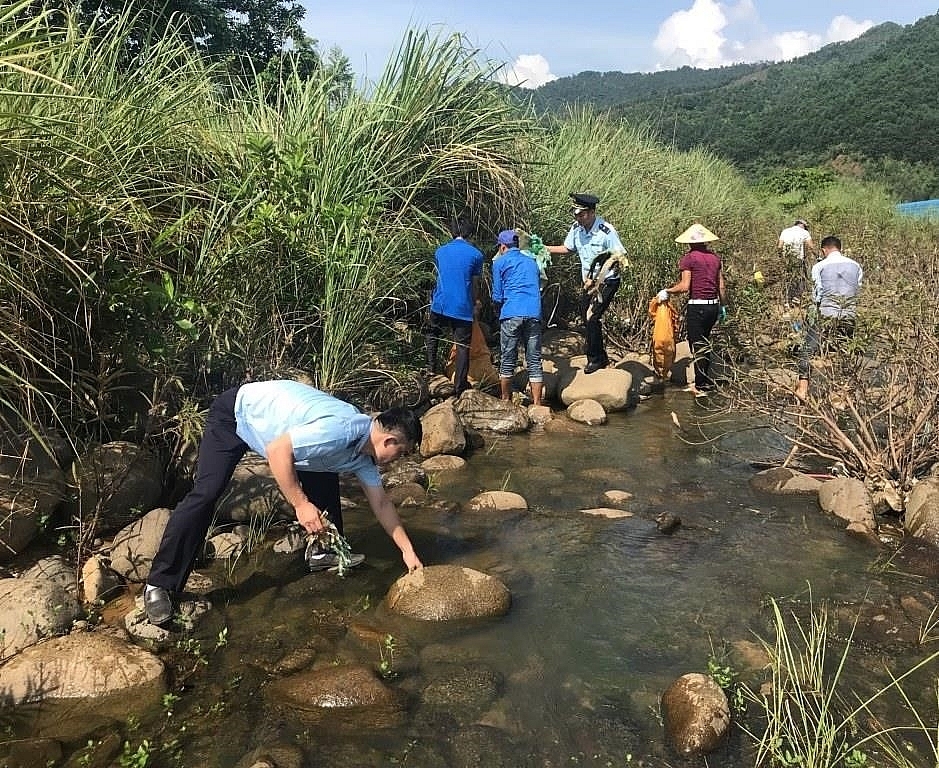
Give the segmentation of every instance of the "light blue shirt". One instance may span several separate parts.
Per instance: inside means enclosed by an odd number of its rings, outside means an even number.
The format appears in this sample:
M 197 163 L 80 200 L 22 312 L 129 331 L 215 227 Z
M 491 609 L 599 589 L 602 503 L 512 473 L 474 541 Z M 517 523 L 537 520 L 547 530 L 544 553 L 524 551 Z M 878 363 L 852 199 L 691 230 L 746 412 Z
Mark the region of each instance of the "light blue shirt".
M 365 486 L 381 486 L 379 470 L 372 458 L 362 452 L 371 430 L 372 419 L 353 406 L 313 387 L 289 380 L 247 383 L 238 389 L 235 405 L 236 434 L 253 450 L 267 458 L 266 445 L 285 433 L 289 435 L 293 446 L 294 464 L 298 471 L 353 473 Z
M 590 267 L 596 257 L 606 251 L 626 252 L 614 227 L 597 215 L 590 230 L 586 230 L 583 226 L 575 222 L 572 226 L 565 239 L 564 246 L 567 250 L 576 252 L 581 263 L 583 281 L 587 279 Z M 618 272 L 610 273 L 609 279 L 620 277 Z

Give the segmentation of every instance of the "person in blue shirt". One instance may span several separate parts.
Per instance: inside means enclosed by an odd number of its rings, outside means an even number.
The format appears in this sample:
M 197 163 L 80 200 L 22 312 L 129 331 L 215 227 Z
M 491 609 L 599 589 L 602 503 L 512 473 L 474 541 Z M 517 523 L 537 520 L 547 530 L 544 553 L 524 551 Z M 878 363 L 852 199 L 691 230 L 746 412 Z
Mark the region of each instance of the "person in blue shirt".
M 169 622 L 173 612 L 172 594 L 182 592 L 210 526 L 216 503 L 225 491 L 239 461 L 250 448 L 267 459 L 273 477 L 287 502 L 293 507 L 299 524 L 311 535 L 324 532 L 328 520 L 343 534 L 338 473 L 355 473 L 377 520 L 400 550 L 409 572 L 422 566 L 394 506 L 383 487 L 378 467 L 416 449 L 422 438 L 421 422 L 411 410 L 393 407 L 372 418 L 353 406 L 312 387 L 295 381 L 279 380 L 244 384 L 220 394 L 211 405 L 200 445 L 194 486 L 170 515 L 158 552 L 154 556 L 144 592 L 144 605 L 150 622 L 157 625 Z M 323 570 L 338 566 L 338 555 L 325 550 L 306 553 L 310 570 Z
M 609 366 L 609 358 L 604 347 L 601 318 L 611 302 L 621 283 L 620 262 L 612 256 L 625 256 L 625 250 L 614 227 L 595 213 L 599 198 L 591 194 L 571 193 L 572 204 L 571 211 L 574 221 L 562 245 L 546 246 L 551 254 L 578 254 L 583 282 L 582 311 L 585 330 L 585 342 L 587 361 L 584 372 L 588 374 Z
M 436 250 L 435 261 L 437 280 L 432 297 L 425 335 L 427 369 L 430 374 L 436 374 L 438 345 L 446 329 L 450 331 L 456 347 L 454 379 L 454 393 L 457 397 L 470 386 L 468 380 L 473 319 L 479 306 L 479 284 L 483 263 L 483 254 L 467 240 L 472 235 L 472 226 L 465 217 L 458 217 L 449 224 L 453 239 Z
M 541 311 L 540 272 L 537 261 L 519 250 L 519 239 L 516 230 L 503 230 L 497 237 L 498 252 L 492 267 L 492 300 L 499 308 L 501 350 L 499 374 L 502 400 L 511 400 L 511 381 L 518 359 L 518 348 L 520 344 L 524 345 L 526 361 L 533 405 L 542 405 L 543 373 L 541 351 Z

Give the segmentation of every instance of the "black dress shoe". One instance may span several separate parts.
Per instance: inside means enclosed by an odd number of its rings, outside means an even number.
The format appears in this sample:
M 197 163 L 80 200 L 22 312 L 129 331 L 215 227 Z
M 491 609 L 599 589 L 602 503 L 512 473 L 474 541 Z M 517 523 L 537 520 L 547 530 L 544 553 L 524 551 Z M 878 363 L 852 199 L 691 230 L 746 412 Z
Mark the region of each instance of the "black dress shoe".
M 157 626 L 164 624 L 172 618 L 173 612 L 173 604 L 169 592 L 165 589 L 161 587 L 150 587 L 149 585 L 145 587 L 144 596 L 144 606 L 150 623 Z
M 603 364 L 595 362 L 590 362 L 585 365 L 583 370 L 585 374 L 590 374 L 599 370 L 605 367 Z

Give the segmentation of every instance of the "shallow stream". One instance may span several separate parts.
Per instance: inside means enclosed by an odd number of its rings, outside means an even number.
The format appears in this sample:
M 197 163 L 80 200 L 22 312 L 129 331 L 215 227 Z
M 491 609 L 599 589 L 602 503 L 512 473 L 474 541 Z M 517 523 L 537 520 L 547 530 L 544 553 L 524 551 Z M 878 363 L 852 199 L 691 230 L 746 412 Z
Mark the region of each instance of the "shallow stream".
M 878 548 L 845 533 L 841 525 L 821 513 L 814 498 L 765 496 L 750 490 L 751 457 L 768 457 L 771 448 L 755 434 L 696 446 L 681 441 L 671 413 L 688 426 L 702 409 L 685 393 L 671 389 L 598 427 L 575 425 L 559 413 L 560 427 L 521 436 L 491 437 L 462 470 L 432 478 L 432 498 L 463 503 L 482 490 L 507 489 L 524 495 L 529 511 L 499 515 L 462 512 L 445 504 L 401 511 L 424 564 L 460 564 L 500 577 L 512 592 L 512 610 L 499 620 L 459 626 L 424 624 L 388 614 L 380 600 L 404 570 L 395 550 L 364 506 L 347 512 L 347 534 L 354 550 L 367 554 L 366 564 L 345 578 L 304 572 L 299 561 L 272 577 L 270 567 L 249 558 L 232 574 L 237 584 L 212 598 L 228 627 L 227 643 L 178 693 L 171 719 L 159 711 L 128 738 L 163 743 L 180 738 L 174 757 L 155 753 L 153 765 L 234 766 L 256 748 L 274 744 L 299 745 L 309 766 L 463 766 L 680 765 L 682 761 L 668 746 L 659 714 L 661 692 L 680 674 L 707 671 L 708 659 L 721 659 L 741 673 L 756 674 L 734 649 L 772 634 L 765 601 L 768 596 L 802 605 L 827 599 L 843 605 L 860 604 L 890 576 L 873 570 Z M 383 657 L 408 705 L 404 721 L 384 728 L 356 718 L 330 717 L 309 723 L 264 698 L 265 684 L 288 669 L 299 653 L 322 662 L 364 661 L 377 668 Z M 584 514 L 608 488 L 631 492 L 630 519 L 608 519 Z M 710 767 L 753 765 L 749 741 L 738 731 L 706 761 Z M 669 535 L 658 531 L 654 518 L 662 512 L 679 516 L 682 524 Z M 394 652 L 380 646 L 390 634 Z

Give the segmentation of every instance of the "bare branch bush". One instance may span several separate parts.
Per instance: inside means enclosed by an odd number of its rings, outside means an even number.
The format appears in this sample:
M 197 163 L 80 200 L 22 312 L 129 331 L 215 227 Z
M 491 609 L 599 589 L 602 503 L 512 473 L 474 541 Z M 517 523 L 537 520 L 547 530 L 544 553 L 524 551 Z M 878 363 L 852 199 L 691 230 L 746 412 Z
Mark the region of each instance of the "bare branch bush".
M 866 265 L 855 334 L 851 339 L 827 339 L 812 362 L 810 396 L 804 403 L 795 398 L 796 362 L 808 318 L 796 310 L 787 319 L 772 308 L 781 305 L 781 286 L 749 287 L 739 290 L 736 317 L 727 335 L 727 407 L 738 413 L 748 413 L 788 442 L 796 453 L 839 465 L 848 475 L 864 479 L 872 489 L 892 489 L 900 498 L 939 458 L 939 340 L 935 310 L 939 293 L 939 270 L 936 265 L 937 251 L 933 240 L 932 248 L 909 252 L 900 258 L 871 259 Z

